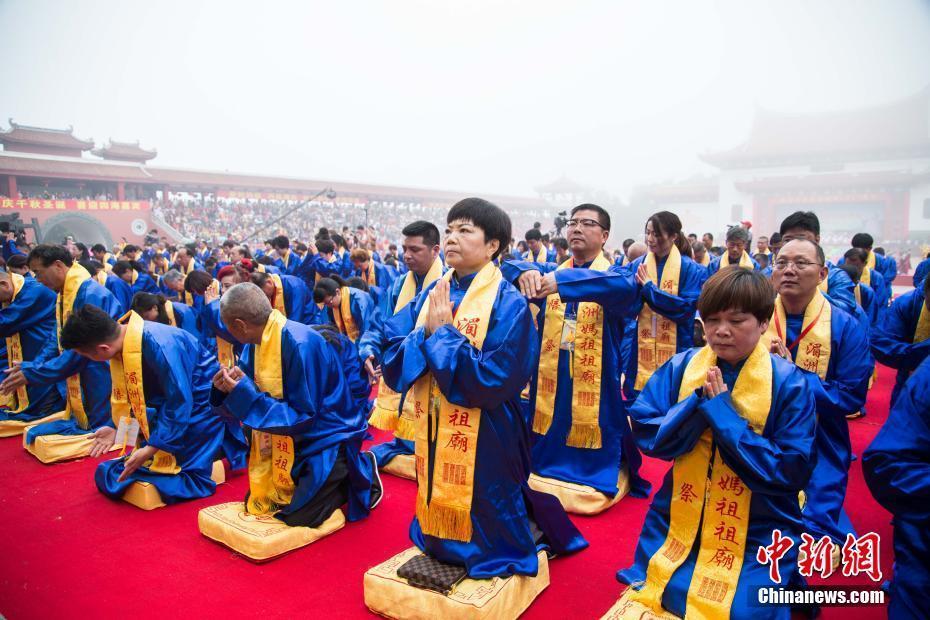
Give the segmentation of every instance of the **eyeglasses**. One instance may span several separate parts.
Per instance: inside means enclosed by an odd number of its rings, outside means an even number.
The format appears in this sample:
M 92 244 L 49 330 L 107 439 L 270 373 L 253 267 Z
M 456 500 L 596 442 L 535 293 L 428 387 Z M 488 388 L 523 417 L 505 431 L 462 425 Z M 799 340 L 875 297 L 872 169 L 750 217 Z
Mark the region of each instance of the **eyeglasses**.
M 579 226 L 586 228 L 592 228 L 597 227 L 604 228 L 598 221 L 591 219 L 582 218 L 580 219 L 569 219 L 566 224 L 567 228 L 575 228 Z
M 812 266 L 820 266 L 820 264 L 805 260 L 790 261 L 783 259 L 779 259 L 773 262 L 773 269 L 780 271 L 786 270 L 791 265 L 799 271 L 804 270 Z

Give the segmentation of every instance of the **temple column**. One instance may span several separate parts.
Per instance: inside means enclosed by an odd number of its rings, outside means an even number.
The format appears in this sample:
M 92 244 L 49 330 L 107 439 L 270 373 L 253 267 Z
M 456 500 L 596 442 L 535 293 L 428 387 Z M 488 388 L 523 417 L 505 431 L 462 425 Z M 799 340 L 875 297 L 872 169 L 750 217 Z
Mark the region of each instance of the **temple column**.
M 6 186 L 7 196 L 12 199 L 18 199 L 18 194 L 17 179 L 15 175 L 7 175 L 7 181 Z
M 119 201 L 125 201 L 125 183 L 121 181 L 117 183 L 117 190 L 116 199 Z

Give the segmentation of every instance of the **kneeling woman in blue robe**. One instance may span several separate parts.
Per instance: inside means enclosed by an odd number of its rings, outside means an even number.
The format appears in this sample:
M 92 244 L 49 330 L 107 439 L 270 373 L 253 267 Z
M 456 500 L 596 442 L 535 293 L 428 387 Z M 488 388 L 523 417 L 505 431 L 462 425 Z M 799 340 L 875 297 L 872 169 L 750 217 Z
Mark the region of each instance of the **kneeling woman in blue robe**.
M 414 401 L 415 455 L 418 486 L 416 514 L 409 531 L 414 545 L 436 560 L 465 567 L 472 578 L 538 574 L 537 552 L 544 547 L 557 554 L 579 551 L 588 545 L 555 497 L 530 490 L 527 481 L 530 473 L 529 430 L 520 405 L 520 393 L 533 373 L 538 356 L 538 342 L 530 310 L 518 291 L 506 281 L 493 263 L 511 238 L 510 218 L 495 205 L 474 197 L 459 202 L 449 211 L 445 250 L 450 270 L 386 322 L 385 334 L 389 343 L 382 364 L 386 385 Z
M 196 315 L 191 307 L 179 302 L 168 301 L 163 295 L 142 292 L 134 294 L 130 308 L 145 320 L 180 328 L 194 336 L 201 344 L 203 339 Z
M 930 588 L 930 467 L 930 359 L 925 359 L 907 380 L 885 423 L 863 455 L 862 467 L 866 482 L 874 498 L 893 515 L 894 533 L 894 571 L 888 615 L 891 620 L 927 618 L 927 593 Z
M 11 368 L 18 362 L 31 361 L 41 352 L 47 342 L 55 336 L 55 293 L 34 279 L 8 272 L 0 272 L 0 338 L 5 339 L 7 363 Z M 9 408 L 0 407 L 0 421 L 7 420 L 27 422 L 39 419 L 61 410 L 64 404 L 57 385 L 52 383 L 22 385 L 10 394 Z
M 61 338 L 62 346 L 94 361 L 109 362 L 113 388 L 111 400 L 114 421 L 118 426 L 138 424 L 140 444 L 129 456 L 101 462 L 96 471 L 95 480 L 99 490 L 110 497 L 120 498 L 133 482 L 150 482 L 166 504 L 212 495 L 217 487 L 211 478 L 213 462 L 220 457 L 224 441 L 225 425 L 213 412 L 209 402 L 211 381 L 218 368 L 216 359 L 201 347 L 194 336 L 180 329 L 145 320 L 133 311 L 117 322 L 95 306 L 86 306 L 72 314 L 62 331 Z M 116 430 L 108 426 L 97 430 L 91 456 L 98 456 L 112 448 L 116 439 Z M 229 459 L 235 466 L 238 455 L 229 453 Z M 244 444 L 239 444 L 238 454 L 244 455 Z
M 365 412 L 354 406 L 338 357 L 324 339 L 310 327 L 290 320 L 272 308 L 263 291 L 251 282 L 232 286 L 220 299 L 222 319 L 233 336 L 246 344 L 236 368 L 222 368 L 214 378 L 213 402 L 222 412 L 239 420 L 250 431 L 249 484 L 246 510 L 252 514 L 272 514 L 290 526 L 317 527 L 347 502 L 347 520 L 354 521 L 366 517 L 380 498 L 381 490 L 373 455 L 359 452 L 367 427 Z
M 618 572 L 618 580 L 631 585 L 614 608 L 620 618 L 638 618 L 645 612 L 670 612 L 679 617 L 726 618 L 790 618 L 789 607 L 752 607 L 756 586 L 773 584 L 768 567 L 756 558 L 760 548 L 773 545 L 773 529 L 796 542 L 780 561 L 780 583 L 797 582 L 797 550 L 803 529 L 798 494 L 805 487 L 813 467 L 816 418 L 814 398 L 800 369 L 770 353 L 761 340 L 773 310 L 774 291 L 766 278 L 757 272 L 733 268 L 720 271 L 706 281 L 697 305 L 705 325 L 707 346 L 678 353 L 652 375 L 630 411 L 634 435 L 644 454 L 674 462 L 649 508 L 631 567 Z

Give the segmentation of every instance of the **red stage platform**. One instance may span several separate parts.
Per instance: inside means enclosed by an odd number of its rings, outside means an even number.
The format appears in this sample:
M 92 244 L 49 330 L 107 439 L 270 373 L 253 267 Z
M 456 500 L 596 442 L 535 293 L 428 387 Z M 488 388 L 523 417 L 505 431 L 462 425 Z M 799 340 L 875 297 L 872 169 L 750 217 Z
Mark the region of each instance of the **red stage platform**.
M 140 619 L 181 617 L 212 618 L 294 618 L 314 615 L 325 618 L 360 618 L 372 616 L 363 604 L 362 577 L 365 570 L 410 546 L 406 533 L 413 511 L 415 483 L 384 475 L 385 499 L 368 520 L 350 524 L 332 536 L 267 564 L 255 565 L 199 534 L 196 513 L 204 506 L 242 499 L 247 488 L 247 476 L 233 473 L 213 497 L 148 512 L 100 496 L 93 483 L 95 459 L 45 466 L 23 451 L 20 438 L 0 440 L 0 521 L 0 614 L 12 620 L 35 618 L 112 618 L 130 616 Z M 551 584 L 525 614 L 526 618 L 596 618 L 608 610 L 622 590 L 613 573 L 630 562 L 649 500 L 627 498 L 604 514 L 590 518 L 572 517 L 592 545 L 587 551 L 550 562 Z M 872 530 L 881 534 L 882 570 L 886 579 L 891 575 L 892 559 L 890 515 L 876 504 L 866 488 L 858 459 L 852 466 L 846 507 L 860 535 Z M 860 456 L 886 418 L 893 373 L 880 367 L 878 381 L 869 396 L 868 417 L 850 422 L 853 449 Z M 824 620 L 885 617 L 882 608 L 825 608 Z M 656 486 L 669 464 L 646 458 L 644 473 Z M 867 579 L 833 575 L 827 583 L 866 585 Z

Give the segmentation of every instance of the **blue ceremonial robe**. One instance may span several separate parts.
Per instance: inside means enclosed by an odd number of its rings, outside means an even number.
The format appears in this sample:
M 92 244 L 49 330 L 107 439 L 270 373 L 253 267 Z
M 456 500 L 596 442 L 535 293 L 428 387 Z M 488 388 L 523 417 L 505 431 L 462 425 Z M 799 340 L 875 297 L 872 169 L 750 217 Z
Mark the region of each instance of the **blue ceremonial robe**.
M 287 318 L 299 323 L 310 324 L 311 315 L 309 306 L 313 304 L 312 294 L 304 282 L 299 277 L 287 275 L 279 275 L 283 289 L 284 301 L 284 305 Z
M 79 374 L 84 409 L 89 423 L 89 429 L 81 429 L 73 416 L 66 420 L 56 420 L 35 426 L 27 432 L 26 442 L 31 443 L 36 436 L 53 434 L 76 435 L 91 433 L 102 426 L 112 425 L 110 405 L 111 381 L 108 363 L 91 361 L 74 351 L 59 351 L 56 334 L 51 334 L 40 354 L 32 361 L 23 363 L 21 368 L 29 384 L 60 384 L 60 389 L 64 390 L 67 377 Z M 109 291 L 90 277 L 81 284 L 74 299 L 73 312 L 88 304 L 98 306 L 116 320 L 122 315 L 122 309 L 118 301 Z
M 3 339 L 18 333 L 24 361 L 30 361 L 37 357 L 50 339 L 55 339 L 55 308 L 56 296 L 53 291 L 32 278 L 25 278 L 21 289 L 14 300 L 5 308 L 0 309 L 0 344 L 4 344 Z M 26 387 L 29 404 L 25 410 L 14 415 L 5 409 L 0 409 L 0 420 L 32 421 L 64 409 L 64 401 L 58 385 L 52 381 L 46 383 L 29 383 Z M 4 347 L 4 362 L 6 361 L 6 352 Z M 5 362 L 3 368 L 8 367 Z
M 372 261 L 375 273 L 375 285 L 381 289 L 384 290 L 391 286 L 394 279 L 391 275 L 387 267 L 380 262 Z M 367 281 L 367 276 L 357 269 L 353 269 L 353 276 L 360 277 Z
M 370 356 L 374 357 L 373 364 L 376 366 L 382 364 L 382 354 L 388 345 L 384 327 L 384 321 L 377 321 L 360 337 L 358 347 L 360 360 L 365 360 Z M 389 441 L 374 446 L 370 449 L 375 456 L 379 466 L 382 467 L 397 456 L 414 454 L 414 441 L 395 437 Z M 381 317 L 393 317 L 395 307 L 406 277 L 405 275 L 396 279 L 382 297 L 380 311 Z M 415 291 L 414 299 L 421 293 L 424 277 L 414 273 Z
M 579 302 L 594 302 L 602 306 L 604 313 L 599 418 L 602 440 L 602 448 L 586 449 L 565 445 L 571 425 L 573 398 L 572 354 L 564 349 L 559 351 L 557 386 L 552 424 L 546 435 L 532 434 L 532 471 L 541 476 L 592 487 L 610 497 L 616 496 L 619 471 L 625 461 L 630 477 L 630 493 L 635 497 L 648 497 L 650 484 L 638 475 L 641 458 L 630 432 L 626 406 L 620 394 L 621 350 L 627 318 L 625 309 L 639 299 L 640 291 L 631 272 L 622 269 L 614 273 L 589 270 L 590 263 L 555 272 L 560 298 L 566 305 L 565 316 L 577 315 Z M 545 273 L 556 269 L 556 263 L 507 262 L 502 270 L 507 280 L 514 280 L 524 271 L 535 269 Z M 534 367 L 528 404 L 531 420 L 535 411 L 539 375 Z M 533 301 L 541 307 L 536 317 L 540 347 L 545 323 L 545 299 Z
M 274 266 L 278 268 L 282 274 L 290 275 L 294 275 L 297 270 L 300 266 L 302 262 L 301 257 L 294 251 L 290 251 L 288 256 L 286 265 L 283 258 L 279 257 L 275 259 Z
M 828 282 L 828 291 L 825 293 L 828 298 L 848 313 L 854 313 L 857 305 L 855 298 L 855 284 L 846 272 L 828 261 L 827 263 L 828 271 L 827 284 Z
M 876 253 L 876 265 L 875 269 L 881 273 L 885 281 L 888 299 L 892 299 L 892 289 L 893 283 L 897 275 L 897 261 L 893 258 L 889 256 L 883 256 Z
M 884 276 L 876 269 L 871 270 L 870 284 L 867 286 L 860 284 L 860 288 L 870 288 L 877 308 L 872 312 L 866 311 L 871 315 L 879 316 L 888 305 L 890 298 L 891 288 L 886 282 Z M 863 303 L 863 308 L 866 308 L 865 303 Z
M 359 336 L 357 346 L 368 330 L 381 321 L 381 314 L 371 295 L 363 291 L 350 287 L 346 287 L 350 297 L 350 311 L 353 319 L 358 330 Z M 336 325 L 332 309 L 328 307 L 324 307 L 323 311 L 327 322 Z
M 315 285 L 317 274 L 321 277 L 327 277 L 333 274 L 341 275 L 342 262 L 337 259 L 332 262 L 330 262 L 320 254 L 312 254 L 308 253 L 304 258 L 294 275 L 301 277 L 311 290 Z
M 843 311 L 830 299 L 832 307 L 831 334 L 831 351 L 826 380 L 822 381 L 816 373 L 801 371 L 815 397 L 818 421 L 815 445 L 817 458 L 813 474 L 805 491 L 807 501 L 803 513 L 806 531 L 816 538 L 828 535 L 838 544 L 843 545 L 847 533 L 854 533 L 853 527 L 843 508 L 852 453 L 846 415 L 859 411 L 864 404 L 873 367 L 872 357 L 867 353 L 869 349 L 868 335 L 864 332 L 860 319 Z M 786 344 L 796 343 L 790 351 L 794 359 L 797 355 L 797 339 L 802 330 L 803 315 L 787 315 Z
M 355 408 L 362 411 L 365 419 L 369 417 L 372 402 L 369 398 L 372 389 L 369 380 L 369 376 L 365 370 L 359 355 L 359 351 L 356 345 L 345 335 L 336 333 L 338 342 L 330 343 L 339 359 L 343 374 L 354 404 Z
M 175 319 L 177 323 L 177 327 L 195 336 L 199 342 L 203 343 L 203 334 L 199 325 L 197 313 L 189 306 L 180 302 L 172 301 L 165 302 L 172 304 Z
M 688 363 L 699 349 L 693 349 L 678 354 L 654 373 L 630 409 L 634 435 L 641 450 L 649 456 L 670 461 L 691 451 L 704 431 L 711 428 L 719 455 L 752 492 L 744 559 L 729 617 L 733 619 L 768 618 L 790 619 L 789 607 L 760 607 L 752 605 L 756 585 L 771 584 L 767 566 L 756 561 L 758 547 L 770 545 L 774 528 L 797 542 L 780 561 L 782 584 L 798 582 L 797 551 L 803 526 L 797 493 L 807 484 L 813 466 L 816 419 L 814 400 L 802 371 L 792 364 L 775 356 L 771 356 L 773 368 L 772 405 L 761 436 L 755 433 L 735 409 L 729 391 L 709 400 L 699 390 L 678 403 L 679 390 Z M 633 565 L 616 573 L 618 580 L 627 584 L 641 584 L 645 579 L 648 562 L 667 538 L 674 476 L 670 468 L 653 499 L 637 545 Z M 700 547 L 701 531 L 700 527 L 688 557 L 669 579 L 662 598 L 663 607 L 680 617 L 684 616 L 686 600 Z M 743 363 L 733 366 L 717 360 L 725 382 L 732 391 Z
M 244 464 L 246 447 L 240 433 L 236 442 L 225 441 L 228 427 L 212 410 L 210 398 L 213 377 L 219 369 L 216 358 L 202 347 L 196 337 L 183 330 L 147 320 L 142 333 L 142 378 L 150 435 L 147 442 L 140 432 L 140 446 L 151 445 L 173 455 L 181 471 L 173 475 L 150 472 L 147 467 L 141 467 L 121 482 L 117 481 L 124 469 L 124 457 L 113 459 L 99 463 L 95 473 L 95 484 L 104 495 L 120 498 L 133 482 L 148 482 L 155 486 L 164 502 L 170 504 L 185 500 L 211 496 L 215 491 L 216 485 L 211 478 L 213 462 L 222 456 L 221 448 L 227 448 L 227 456 L 234 468 Z M 228 446 L 236 446 L 230 455 Z
M 104 287 L 115 296 L 125 314 L 131 307 L 134 292 L 131 286 L 118 276 L 107 273 Z
M 435 282 L 429 286 L 412 302 L 386 322 L 385 331 L 388 343 L 382 367 L 386 384 L 403 395 L 427 371 L 431 372 L 444 396 L 454 405 L 482 409 L 475 459 L 474 484 L 471 512 L 473 535 L 468 543 L 424 535 L 415 516 L 410 528 L 410 538 L 419 549 L 441 561 L 466 567 L 471 578 L 487 578 L 514 574 L 537 575 L 537 544 L 531 526 L 532 519 L 545 536 L 549 548 L 557 554 L 578 551 L 588 544 L 570 522 L 556 497 L 531 490 L 526 483 L 530 472 L 529 433 L 518 397 L 532 375 L 538 358 L 538 340 L 528 306 L 517 290 L 506 281 L 502 281 L 494 304 L 482 350 L 478 352 L 458 330 L 446 324 L 427 338 L 424 327 L 415 327 L 420 310 Z M 450 296 L 455 312 L 475 274 L 450 281 Z
M 676 323 L 676 351 L 681 352 L 694 346 L 694 326 L 697 299 L 709 271 L 686 256 L 682 256 L 679 280 L 678 294 L 674 295 L 664 292 L 650 281 L 640 288 L 640 297 L 626 307 L 627 318 L 636 324 L 644 303 L 648 303 L 653 311 Z M 629 401 L 636 398 L 635 384 L 638 366 L 637 332 L 630 329 L 625 336 L 631 339 L 624 348 L 628 352 L 624 374 L 623 393 Z M 634 275 L 645 259 L 645 254 L 622 268 L 612 267 L 608 273 L 628 273 Z M 657 260 L 657 278 L 661 281 L 667 259 Z
M 927 618 L 927 593 L 930 588 L 930 469 L 930 362 L 924 360 L 913 373 L 890 412 L 887 420 L 863 455 L 862 466 L 866 481 L 872 494 L 881 505 L 893 514 L 894 534 L 894 575 L 888 612 L 889 620 Z
M 247 374 L 228 395 L 213 389 L 213 402 L 222 412 L 238 419 L 246 428 L 293 437 L 295 453 L 291 474 L 296 486 L 291 503 L 280 511 L 287 516 L 310 502 L 330 475 L 340 451 L 344 452 L 348 469 L 349 493 L 347 518 L 352 522 L 368 516 L 371 484 L 373 474 L 370 460 L 363 458 L 359 451 L 367 429 L 366 413 L 355 407 L 336 352 L 321 336 L 308 326 L 288 320 L 282 331 L 281 355 L 284 399 L 279 400 L 260 390 L 254 381 L 254 345 L 246 345 L 239 360 L 239 366 Z
M 718 272 L 720 268 L 722 256 L 711 260 L 709 264 L 705 267 L 708 278 Z M 753 266 L 753 270 L 759 271 L 760 267 L 758 263 L 754 258 L 750 257 L 750 260 Z M 739 261 L 736 263 L 731 263 L 731 266 L 738 263 Z
M 871 350 L 876 359 L 883 364 L 898 370 L 891 398 L 891 405 L 894 405 L 908 377 L 920 365 L 930 352 L 930 339 L 917 343 L 913 342 L 921 311 L 925 303 L 923 288 L 917 288 L 897 298 L 885 312 L 871 336 Z
M 136 282 L 131 286 L 133 295 L 140 292 L 144 292 L 154 294 L 159 294 L 160 290 L 153 279 L 149 274 L 142 272 L 136 272 L 137 274 Z
M 922 260 L 917 266 L 913 275 L 913 284 L 915 288 L 922 288 L 927 275 L 930 274 L 930 257 L 929 257 Z

